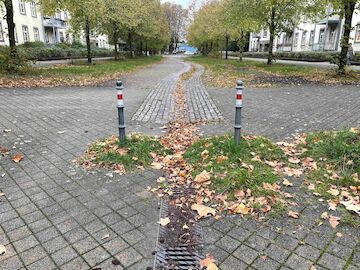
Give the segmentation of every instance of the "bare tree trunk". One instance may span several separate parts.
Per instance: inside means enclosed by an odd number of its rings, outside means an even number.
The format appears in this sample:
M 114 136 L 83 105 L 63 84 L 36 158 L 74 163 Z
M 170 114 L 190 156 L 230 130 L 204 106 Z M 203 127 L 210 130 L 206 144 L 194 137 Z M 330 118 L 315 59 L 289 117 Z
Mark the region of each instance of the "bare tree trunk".
M 229 37 L 230 36 L 226 35 L 226 43 L 225 47 L 226 45 L 225 52 L 225 59 L 228 60 L 228 49 L 229 41 Z
M 8 27 L 9 45 L 10 43 L 11 58 L 14 59 L 18 58 L 17 49 L 16 50 L 15 32 L 14 13 L 13 9 L 13 5 L 12 0 L 5 0 L 4 5 L 5 3 L 6 13 L 6 19 Z
M 272 64 L 273 56 L 274 37 L 275 33 L 275 21 L 274 23 L 275 17 L 275 7 L 272 7 L 271 14 L 270 29 L 270 33 L 269 50 L 267 64 L 270 65 Z
M 349 41 L 351 29 L 352 20 L 357 0 L 350 0 L 348 1 L 344 1 L 344 10 L 345 12 L 344 17 L 345 15 L 344 32 L 341 47 L 341 49 L 338 66 L 338 74 L 341 75 L 345 75 L 345 67 L 347 63 L 347 56 L 349 44 Z
M 90 65 L 92 62 L 91 51 L 90 34 L 90 23 L 88 18 L 86 18 L 85 29 L 86 38 L 87 54 L 87 60 Z
M 132 35 L 130 31 L 129 30 L 128 37 L 128 41 L 130 52 L 131 57 L 135 56 L 133 54 L 133 48 L 132 39 Z
M 113 38 L 114 46 L 115 60 L 118 60 L 118 29 L 116 24 L 114 21 L 113 26 Z
M 148 54 L 148 45 L 146 40 L 145 47 L 145 55 L 147 58 Z

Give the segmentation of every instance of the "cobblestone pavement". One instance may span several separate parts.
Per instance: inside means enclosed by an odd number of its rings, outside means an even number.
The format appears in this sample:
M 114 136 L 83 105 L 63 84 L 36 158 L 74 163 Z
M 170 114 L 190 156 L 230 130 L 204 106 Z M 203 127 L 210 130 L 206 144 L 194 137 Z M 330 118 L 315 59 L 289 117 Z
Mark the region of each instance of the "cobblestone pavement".
M 187 72 L 190 68 L 190 64 L 183 63 L 183 68 L 179 72 L 173 73 L 168 76 L 160 81 L 152 90 L 138 110 L 133 116 L 131 120 L 135 121 L 148 122 L 152 123 L 165 124 L 171 120 L 174 109 L 175 104 L 173 96 L 176 86 L 178 80 L 181 74 Z
M 11 150 L 11 156 L 17 152 L 24 154 L 24 160 L 17 164 L 8 157 L 0 157 L 0 191 L 6 194 L 0 197 L 0 245 L 5 245 L 8 252 L 0 257 L 0 269 L 12 270 L 19 269 L 75 269 L 79 270 L 92 269 L 97 265 L 103 269 L 144 269 L 152 265 L 158 217 L 158 199 L 146 191 L 146 187 L 156 184 L 159 172 L 145 171 L 123 176 L 112 176 L 103 171 L 88 173 L 75 167 L 71 161 L 80 156 L 89 142 L 117 133 L 116 90 L 112 87 L 95 88 L 15 89 L 0 89 L 0 145 Z M 126 88 L 125 93 L 126 115 L 132 115 L 141 104 L 155 84 L 172 72 L 178 72 L 179 66 L 171 59 L 165 59 L 162 63 L 141 70 L 124 78 Z M 160 134 L 159 130 L 129 121 L 127 130 L 145 132 L 151 134 Z M 115 267 L 111 261 L 113 257 L 119 258 L 121 265 Z M 3 133 L 3 129 L 11 129 L 10 133 Z
M 303 179 L 290 179 L 294 186 L 286 188 L 286 192 L 292 193 L 298 206 L 288 209 L 300 212 L 300 216 L 297 220 L 287 217 L 286 213 L 271 217 L 265 221 L 257 221 L 253 219 L 244 219 L 237 216 L 227 216 L 217 221 L 209 219 L 203 222 L 205 245 L 205 252 L 214 255 L 220 270 L 241 269 L 275 270 L 279 269 L 284 270 L 323 270 L 328 269 L 335 270 L 346 269 L 350 270 L 360 269 L 360 228 L 342 224 L 335 229 L 331 228 L 327 222 L 321 219 L 321 214 L 328 210 L 327 203 L 322 203 L 316 200 L 312 194 L 306 194 L 300 187 Z M 339 216 L 338 212 L 333 215 Z
M 0 197 L 0 245 L 5 245 L 8 252 L 0 257 L 0 269 L 94 269 L 96 265 L 104 269 L 144 269 L 152 265 L 158 217 L 158 199 L 146 191 L 147 186 L 155 185 L 159 173 L 151 170 L 113 177 L 105 171 L 86 172 L 74 166 L 71 161 L 81 155 L 87 144 L 99 138 L 117 133 L 116 92 L 113 87 L 94 88 L 18 89 L 0 89 L 0 145 L 10 149 L 12 154 L 20 151 L 25 159 L 18 164 L 11 161 L 9 157 L 0 157 L 0 191 L 6 194 Z M 317 269 L 360 269 L 359 229 L 343 225 L 337 230 L 332 229 L 326 224 L 318 226 L 320 214 L 326 210 L 326 206 L 300 190 L 301 179 L 292 179 L 294 186 L 289 188 L 289 192 L 296 193 L 295 200 L 300 204 L 295 210 L 302 212 L 298 220 L 280 217 L 261 222 L 229 216 L 217 221 L 209 219 L 203 222 L 205 250 L 215 256 L 221 269 L 309 269 L 313 263 Z M 335 128 L 341 126 L 359 126 L 360 96 L 358 89 L 342 87 L 322 89 L 318 88 L 244 90 L 244 131 L 252 133 L 267 135 L 274 139 L 282 139 L 297 131 Z M 126 115 L 129 120 L 138 110 L 151 93 L 152 89 L 171 74 L 177 74 L 185 68 L 180 59 L 169 57 L 159 64 L 143 69 L 124 78 Z M 207 94 L 198 77 L 202 73 L 199 68 L 194 78 L 186 83 L 187 95 L 198 93 L 197 107 L 192 105 L 194 112 L 206 105 L 210 114 L 198 114 L 218 120 L 223 116 L 225 120 L 202 127 L 202 133 L 215 134 L 232 131 L 234 90 L 209 89 L 211 99 L 207 98 Z M 127 120 L 128 130 L 160 135 L 160 123 Z M 119 266 L 112 265 L 113 256 L 122 262 Z M 11 129 L 10 133 L 2 133 L 4 129 Z
M 295 133 L 307 132 L 319 130 L 329 130 L 341 127 L 360 126 L 360 91 L 355 87 L 345 86 L 337 87 L 306 87 L 286 88 L 264 89 L 245 89 L 243 92 L 243 98 L 242 123 L 244 132 L 266 136 L 275 140 L 282 140 L 289 137 Z M 224 123 L 204 126 L 201 132 L 207 135 L 216 135 L 226 133 L 233 132 L 233 128 L 235 113 L 235 89 L 217 89 L 213 88 L 208 90 L 216 105 L 220 110 L 225 119 Z
M 190 122 L 199 121 L 219 121 L 224 120 L 220 112 L 209 95 L 206 89 L 201 80 L 201 76 L 205 70 L 202 66 L 193 64 L 196 68 L 195 72 L 191 78 L 185 82 L 185 97 L 186 99 L 185 110 L 188 114 L 187 118 L 188 118 Z

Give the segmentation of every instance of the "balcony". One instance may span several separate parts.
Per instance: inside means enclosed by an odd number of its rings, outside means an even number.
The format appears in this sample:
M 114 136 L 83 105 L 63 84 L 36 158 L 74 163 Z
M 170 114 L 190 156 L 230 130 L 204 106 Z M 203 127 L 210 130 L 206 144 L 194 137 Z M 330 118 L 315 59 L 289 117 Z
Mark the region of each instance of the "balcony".
M 63 28 L 63 29 L 67 27 L 66 22 L 64 20 L 53 18 L 48 18 L 44 17 L 43 19 L 43 23 L 44 27 L 59 28 Z

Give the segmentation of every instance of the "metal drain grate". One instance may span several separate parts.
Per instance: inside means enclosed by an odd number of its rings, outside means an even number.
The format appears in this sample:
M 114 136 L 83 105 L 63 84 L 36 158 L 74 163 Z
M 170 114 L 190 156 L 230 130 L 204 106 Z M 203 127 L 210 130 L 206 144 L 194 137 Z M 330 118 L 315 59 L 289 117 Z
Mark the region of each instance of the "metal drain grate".
M 201 259 L 201 257 L 196 251 L 192 252 L 189 251 L 189 247 L 187 245 L 183 245 L 176 247 L 170 247 L 166 245 L 166 242 L 162 243 L 161 239 L 164 239 L 165 235 L 168 233 L 168 229 L 159 225 L 158 235 L 155 258 L 154 266 L 154 270 L 186 270 L 191 269 L 193 270 L 200 269 L 199 262 Z M 192 225 L 192 230 L 196 238 L 196 245 L 198 246 L 198 250 L 202 250 L 203 244 L 202 230 L 201 226 L 196 223 Z M 161 203 L 160 218 L 168 217 L 169 212 L 169 206 L 166 200 L 162 199 Z

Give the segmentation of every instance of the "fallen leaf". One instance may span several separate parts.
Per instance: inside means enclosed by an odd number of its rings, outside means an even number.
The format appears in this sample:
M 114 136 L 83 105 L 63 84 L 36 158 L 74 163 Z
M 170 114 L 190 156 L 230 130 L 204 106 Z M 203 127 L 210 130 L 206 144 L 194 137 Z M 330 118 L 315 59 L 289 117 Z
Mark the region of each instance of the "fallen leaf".
M 170 218 L 168 217 L 164 218 L 161 218 L 159 222 L 158 222 L 161 226 L 165 226 L 169 224 L 170 222 Z
M 5 193 L 0 193 L 0 197 L 5 196 Z
M 330 224 L 332 228 L 336 228 L 339 223 L 340 218 L 339 217 L 331 216 L 330 215 L 329 219 L 328 219 Z
M 336 211 L 337 203 L 337 202 L 330 200 L 328 200 L 329 210 Z
M 58 131 L 57 134 L 63 134 L 67 131 L 65 130 L 61 131 Z
M 294 218 L 294 219 L 298 219 L 299 217 L 299 213 L 294 211 L 289 211 L 288 214 L 288 216 Z
M 335 189 L 330 189 L 326 192 L 334 196 L 338 196 L 340 194 L 339 190 Z
M 6 251 L 7 251 L 5 246 L 4 245 L 0 245 L 0 255 L 2 255 L 6 253 Z
M 324 212 L 321 214 L 321 218 L 325 220 L 329 218 L 329 216 L 327 212 Z
M 190 228 L 185 224 L 181 227 L 185 230 L 188 230 Z
M 216 210 L 213 208 L 199 204 L 193 204 L 191 207 L 192 210 L 197 211 L 198 214 L 200 218 L 205 217 L 207 217 L 209 215 L 215 216 L 216 214 Z
M 308 186 L 308 190 L 315 190 L 315 185 L 313 184 L 309 184 Z
M 123 156 L 127 155 L 127 154 L 129 150 L 125 148 L 121 148 L 116 151 L 121 155 L 119 156 Z
M 213 256 L 208 255 L 205 259 L 201 260 L 200 261 L 200 267 L 202 270 L 205 266 L 207 270 L 218 270 L 218 268 L 215 263 L 216 262 Z
M 293 164 L 299 164 L 301 162 L 300 159 L 296 158 L 292 158 L 292 157 L 288 159 L 289 162 Z
M 151 164 L 152 168 L 157 169 L 159 170 L 163 168 L 163 164 L 158 162 L 154 162 Z
M 107 234 L 105 235 L 100 239 L 103 240 L 109 238 L 110 236 L 111 235 Z
M 250 209 L 247 207 L 242 203 L 241 204 L 237 204 L 232 207 L 231 210 L 233 213 L 245 215 L 249 213 Z
M 204 150 L 201 154 L 202 160 L 205 160 L 209 155 L 209 151 L 208 150 Z
M 228 160 L 228 157 L 226 156 L 221 155 L 221 156 L 216 157 L 216 163 L 221 163 L 225 161 L 226 160 Z
M 204 170 L 204 171 L 195 177 L 194 181 L 199 184 L 204 184 L 209 182 L 210 178 L 210 173 Z
M 12 159 L 15 163 L 19 163 L 22 159 L 23 161 L 23 156 L 20 154 L 19 153 L 15 154 L 12 158 Z
M 8 133 L 11 132 L 11 129 L 4 129 L 4 133 Z
M 288 186 L 293 186 L 293 184 L 287 179 L 285 177 L 282 183 L 283 185 Z
M 242 190 L 238 190 L 234 192 L 234 196 L 239 200 L 245 197 L 245 192 Z

